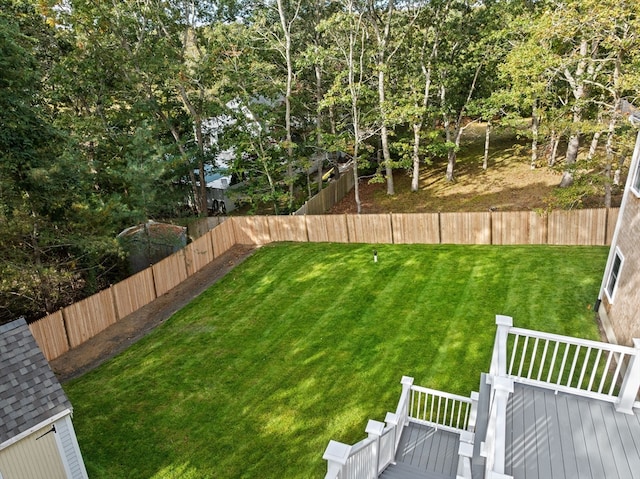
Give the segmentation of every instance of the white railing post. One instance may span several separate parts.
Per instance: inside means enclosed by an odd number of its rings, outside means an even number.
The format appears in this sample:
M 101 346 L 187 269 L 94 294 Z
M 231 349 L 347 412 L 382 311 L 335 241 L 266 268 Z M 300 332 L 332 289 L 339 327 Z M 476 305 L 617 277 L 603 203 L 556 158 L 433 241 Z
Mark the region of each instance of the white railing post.
M 375 471 L 371 471 L 374 473 L 373 477 L 377 477 L 380 469 L 380 437 L 384 431 L 385 425 L 383 422 L 373 420 L 369 420 L 366 427 L 365 431 L 368 435 L 368 438 L 372 440 L 374 445 L 374 459 Z
M 324 479 L 333 479 L 340 478 L 342 470 L 347 461 L 350 454 L 351 448 L 349 445 L 332 440 L 331 439 L 323 455 L 323 459 L 327 460 L 327 473 Z
M 459 457 L 459 462 L 456 477 L 456 479 L 472 479 L 472 469 L 471 460 L 473 456 L 474 444 L 474 434 L 468 431 L 464 431 L 460 435 L 459 447 L 458 451 Z
M 636 351 L 635 355 L 631 356 L 627 368 L 619 394 L 619 399 L 616 405 L 616 411 L 628 414 L 633 414 L 633 407 L 637 397 L 640 386 L 640 339 L 634 337 L 633 342 L 633 346 Z
M 397 414 L 388 412 L 385 417 L 385 423 L 393 428 L 393 459 L 395 462 L 395 457 L 399 443 L 400 437 L 400 433 L 398 423 L 399 423 Z
M 475 432 L 475 428 L 477 417 L 479 398 L 479 392 L 472 391 L 470 396 L 471 400 L 471 408 L 467 428 L 467 430 L 471 432 Z
M 408 424 L 409 407 L 409 403 L 411 395 L 411 389 L 413 385 L 414 381 L 414 377 L 403 376 L 401 380 L 402 390 L 396 413 L 398 417 L 398 423 L 401 434 L 402 428 Z
M 504 474 L 505 459 L 506 451 L 506 413 L 509 395 L 513 392 L 513 388 L 514 384 L 512 380 L 504 377 L 499 377 L 491 376 L 486 379 L 492 383 L 492 403 L 485 442 L 481 444 L 482 448 L 482 454 L 486 459 L 485 469 L 487 478 L 492 477 L 491 474 Z
M 507 351 L 507 340 L 509 331 L 513 325 L 513 317 L 501 315 L 496 315 L 496 320 L 497 328 L 494 346 L 490 368 L 490 374 L 494 376 L 502 376 L 506 375 Z

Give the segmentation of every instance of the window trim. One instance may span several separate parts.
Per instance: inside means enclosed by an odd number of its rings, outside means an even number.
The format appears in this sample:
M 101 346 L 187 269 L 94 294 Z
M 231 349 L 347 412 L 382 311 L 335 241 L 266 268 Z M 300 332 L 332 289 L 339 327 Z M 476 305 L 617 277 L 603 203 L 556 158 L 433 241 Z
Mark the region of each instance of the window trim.
M 633 175 L 630 189 L 637 198 L 640 198 L 640 164 L 638 164 Z
M 620 277 L 624 264 L 625 259 L 623 255 L 618 247 L 616 247 L 611 267 L 609 271 L 607 276 L 607 280 L 605 284 L 605 293 L 610 303 L 613 303 L 616 293 L 619 288 Z M 619 265 L 617 269 L 615 268 L 616 262 L 619 258 Z M 611 285 L 612 279 L 614 280 L 612 289 L 610 285 Z

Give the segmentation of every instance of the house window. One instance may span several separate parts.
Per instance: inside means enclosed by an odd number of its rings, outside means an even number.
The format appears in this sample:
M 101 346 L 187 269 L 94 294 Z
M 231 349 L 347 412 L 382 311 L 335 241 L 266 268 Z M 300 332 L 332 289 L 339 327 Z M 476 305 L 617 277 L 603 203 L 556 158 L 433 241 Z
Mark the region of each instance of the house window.
M 607 282 L 606 289 L 606 293 L 610 301 L 613 302 L 613 298 L 618 284 L 618 280 L 623 262 L 624 259 L 620 251 L 616 248 L 614 260 L 609 275 Z
M 636 169 L 634 173 L 633 180 L 631 187 L 632 190 L 636 197 L 640 197 L 640 164 Z

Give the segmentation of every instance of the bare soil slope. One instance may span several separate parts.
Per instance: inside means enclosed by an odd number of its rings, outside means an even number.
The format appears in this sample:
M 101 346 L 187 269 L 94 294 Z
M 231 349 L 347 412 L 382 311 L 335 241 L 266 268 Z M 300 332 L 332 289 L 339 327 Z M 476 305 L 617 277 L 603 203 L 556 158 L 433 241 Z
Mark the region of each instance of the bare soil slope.
M 498 210 L 505 211 L 548 209 L 561 178 L 562 156 L 556 168 L 547 167 L 543 160 L 535 169 L 531 169 L 528 140 L 516 137 L 512 131 L 497 136 L 492 140 L 487 171 L 482 169 L 484 146 L 484 124 L 473 124 L 467 129 L 456 167 L 455 182 L 450 183 L 445 180 L 446 159 L 437 160 L 431 165 L 423 165 L 418 192 L 410 192 L 411 178 L 407 172 L 398 169 L 394 174 L 395 196 L 386 195 L 386 183 L 369 183 L 368 178 L 360 178 L 360 194 L 363 213 L 412 213 Z M 355 195 L 353 190 L 329 212 L 333 214 L 356 213 Z M 582 207 L 604 207 L 603 197 L 594 196 L 583 199 Z M 614 206 L 619 199 L 614 197 Z

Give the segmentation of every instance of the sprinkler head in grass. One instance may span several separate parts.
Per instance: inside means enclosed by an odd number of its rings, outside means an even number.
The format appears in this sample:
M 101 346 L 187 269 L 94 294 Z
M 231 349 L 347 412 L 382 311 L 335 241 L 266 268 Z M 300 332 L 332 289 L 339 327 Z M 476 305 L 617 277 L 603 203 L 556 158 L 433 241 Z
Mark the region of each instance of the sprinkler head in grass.
M 373 250 L 373 260 L 375 264 L 376 262 L 377 264 L 378 260 L 377 250 Z

